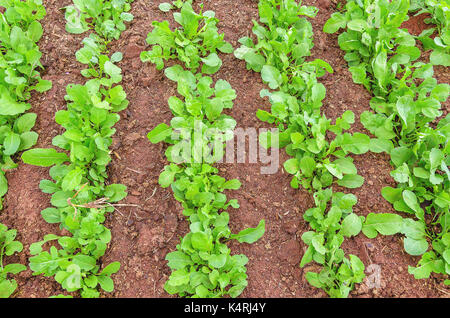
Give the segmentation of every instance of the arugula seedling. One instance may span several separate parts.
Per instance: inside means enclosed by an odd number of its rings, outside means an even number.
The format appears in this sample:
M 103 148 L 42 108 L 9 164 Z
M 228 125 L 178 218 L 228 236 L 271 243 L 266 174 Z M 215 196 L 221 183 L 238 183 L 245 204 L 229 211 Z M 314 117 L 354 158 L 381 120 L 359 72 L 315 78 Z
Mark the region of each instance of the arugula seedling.
M 12 295 L 17 288 L 17 282 L 13 279 L 8 279 L 8 274 L 17 274 L 25 270 L 26 270 L 26 266 L 21 264 L 12 264 L 4 265 L 4 257 L 13 255 L 14 253 L 21 252 L 23 248 L 23 246 L 21 242 L 15 240 L 17 233 L 17 231 L 13 229 L 9 230 L 5 225 L 0 223 L 0 298 L 7 298 Z
M 181 26 L 172 31 L 168 21 L 159 22 L 155 20 L 152 24 L 154 28 L 147 36 L 147 43 L 152 46 L 151 50 L 141 52 L 141 61 L 155 63 L 158 70 L 163 70 L 165 61 L 172 59 L 178 59 L 195 73 L 202 63 L 201 72 L 207 74 L 213 74 L 217 72 L 223 63 L 217 54 L 218 50 L 223 53 L 231 53 L 233 50 L 232 45 L 224 40 L 224 34 L 219 34 L 218 29 L 216 25 L 218 22 L 213 11 L 208 11 L 196 13 L 189 2 L 185 2 L 181 8 L 182 11 L 173 13 L 175 21 Z
M 90 29 L 94 29 L 96 33 L 106 40 L 119 39 L 121 33 L 126 29 L 125 22 L 129 22 L 133 20 L 133 15 L 129 12 L 131 8 L 131 3 L 135 0 L 74 0 L 72 5 L 65 7 L 66 31 L 75 34 L 82 34 Z
M 331 187 L 325 190 L 320 190 L 314 194 L 314 198 L 316 207 L 308 209 L 304 215 L 304 219 L 308 222 L 314 231 L 303 232 L 302 239 L 308 247 L 302 258 L 300 265 L 302 267 L 312 261 L 322 265 L 323 267 L 320 273 L 310 272 L 306 272 L 306 278 L 310 284 L 318 288 L 324 289 L 331 297 L 338 298 L 345 298 L 354 287 L 354 283 L 361 283 L 365 276 L 364 271 L 365 267 L 361 260 L 355 255 L 349 255 L 349 259 L 346 258 L 344 252 L 340 247 L 344 240 L 344 237 L 351 237 L 359 234 L 363 225 L 364 217 L 358 216 L 352 212 L 352 206 L 356 204 L 357 198 L 352 194 L 346 194 L 339 192 L 332 193 Z M 331 201 L 331 207 L 326 214 L 327 204 Z

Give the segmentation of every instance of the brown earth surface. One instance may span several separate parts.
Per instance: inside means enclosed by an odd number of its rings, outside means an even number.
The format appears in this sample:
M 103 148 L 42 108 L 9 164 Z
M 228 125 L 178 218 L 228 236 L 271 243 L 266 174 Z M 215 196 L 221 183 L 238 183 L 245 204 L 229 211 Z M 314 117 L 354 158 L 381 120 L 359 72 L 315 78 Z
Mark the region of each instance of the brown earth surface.
M 171 271 L 164 260 L 166 253 L 174 250 L 179 238 L 188 232 L 188 224 L 181 213 L 181 208 L 169 189 L 162 189 L 157 182 L 159 174 L 166 163 L 163 144 L 152 145 L 146 138 L 147 132 L 161 122 L 169 122 L 171 115 L 166 100 L 176 92 L 175 85 L 151 64 L 143 64 L 138 56 L 146 47 L 145 39 L 153 20 L 168 20 L 174 25 L 172 14 L 159 11 L 158 6 L 162 1 L 134 0 L 131 12 L 135 17 L 119 40 L 110 44 L 111 52 L 122 51 L 125 59 L 119 64 L 123 71 L 123 85 L 130 102 L 128 109 L 121 112 L 121 120 L 117 125 L 112 149 L 114 159 L 109 168 L 110 182 L 126 184 L 129 194 L 123 202 L 136 206 L 123 208 L 107 217 L 106 226 L 112 230 L 112 241 L 101 262 L 121 261 L 122 269 L 114 275 L 115 291 L 104 297 L 169 297 L 162 287 Z M 282 163 L 289 157 L 282 151 L 278 173 L 264 176 L 260 172 L 261 164 L 219 164 L 221 174 L 227 178 L 239 178 L 243 184 L 240 190 L 230 192 L 229 196 L 239 200 L 240 209 L 230 209 L 231 228 L 234 233 L 248 226 L 256 226 L 263 217 L 266 221 L 266 233 L 261 240 L 251 245 L 234 242 L 230 244 L 233 253 L 245 253 L 249 259 L 248 270 L 249 284 L 241 297 L 326 297 L 326 293 L 309 285 L 303 276 L 305 272 L 319 268 L 314 264 L 301 269 L 299 262 L 306 248 L 300 237 L 309 227 L 302 217 L 305 210 L 313 206 L 312 196 L 307 192 L 290 188 L 290 176 L 282 170 Z M 48 15 L 43 19 L 44 35 L 39 44 L 43 54 L 44 78 L 53 81 L 53 89 L 43 94 L 34 94 L 30 102 L 38 116 L 36 130 L 39 134 L 38 147 L 50 147 L 52 138 L 63 131 L 54 121 L 55 111 L 65 108 L 64 98 L 66 85 L 85 81 L 79 73 L 82 67 L 74 57 L 85 35 L 68 34 L 65 30 L 62 7 L 71 4 L 71 0 L 43 1 Z M 350 297 L 448 297 L 450 292 L 443 284 L 443 278 L 435 275 L 426 280 L 416 280 L 408 272 L 408 265 L 414 266 L 420 258 L 409 256 L 404 252 L 401 236 L 378 237 L 372 241 L 361 234 L 344 242 L 344 250 L 361 258 L 367 267 L 371 264 L 379 265 L 380 283 L 377 288 L 370 288 L 365 283 L 357 285 Z M 61 232 L 58 227 L 45 222 L 40 215 L 41 210 L 50 206 L 50 196 L 39 191 L 39 180 L 49 178 L 47 169 L 22 164 L 7 175 L 10 187 L 5 200 L 5 208 L 0 214 L 0 222 L 18 230 L 18 239 L 24 243 L 24 253 L 8 258 L 8 262 L 20 262 L 27 265 L 29 245 L 43 238 L 44 234 Z M 315 33 L 315 46 L 312 52 L 313 58 L 320 58 L 331 64 L 335 72 L 320 79 L 327 89 L 323 110 L 329 119 L 338 117 L 346 110 L 352 110 L 358 119 L 351 130 L 367 133 L 358 120 L 361 113 L 369 108 L 370 95 L 362 86 L 354 84 L 337 41 L 337 35 L 329 35 L 321 32 L 324 23 L 335 10 L 336 3 L 329 0 L 308 1 L 303 4 L 318 6 L 320 10 L 318 16 L 311 20 Z M 265 87 L 259 74 L 246 70 L 245 64 L 230 54 L 221 56 L 224 65 L 214 77 L 228 80 L 237 93 L 234 108 L 228 112 L 242 128 L 269 128 L 254 116 L 258 108 L 269 109 L 268 101 L 259 98 L 259 91 Z M 361 188 L 349 191 L 359 197 L 355 212 L 364 216 L 371 212 L 395 212 L 390 204 L 383 199 L 380 192 L 384 186 L 395 185 L 389 174 L 391 169 L 388 155 L 369 153 L 354 157 L 358 171 L 366 180 Z M 257 0 L 243 0 L 238 2 L 231 0 L 204 0 L 205 10 L 214 10 L 219 21 L 219 30 L 234 47 L 238 47 L 237 39 L 251 34 L 252 19 L 257 19 Z M 53 277 L 32 276 L 31 270 L 18 274 L 18 289 L 14 297 L 46 297 L 63 292 Z M 416 35 L 425 25 L 416 17 L 406 24 Z M 448 68 L 437 67 L 436 76 L 440 82 L 449 82 Z

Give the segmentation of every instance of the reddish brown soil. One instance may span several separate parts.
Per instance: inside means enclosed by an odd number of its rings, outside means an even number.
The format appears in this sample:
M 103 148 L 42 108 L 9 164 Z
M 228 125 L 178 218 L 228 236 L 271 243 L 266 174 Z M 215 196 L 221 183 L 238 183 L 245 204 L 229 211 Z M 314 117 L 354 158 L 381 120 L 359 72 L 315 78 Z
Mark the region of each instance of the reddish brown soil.
M 413 35 L 418 36 L 422 31 L 433 27 L 433 25 L 427 24 L 426 24 L 424 20 L 431 17 L 429 16 L 431 15 L 424 13 L 426 14 L 415 15 L 411 16 L 408 21 L 406 21 L 402 24 L 401 28 L 407 28 L 409 32 Z
M 168 122 L 171 117 L 166 100 L 175 93 L 175 85 L 151 64 L 141 64 L 139 54 L 146 47 L 145 38 L 151 27 L 151 21 L 168 19 L 173 24 L 172 15 L 158 11 L 159 1 L 136 0 L 132 6 L 134 20 L 118 41 L 111 43 L 111 51 L 123 51 L 124 59 L 120 64 L 124 74 L 123 85 L 130 101 L 130 107 L 121 113 L 122 120 L 116 125 L 117 131 L 112 148 L 115 159 L 109 167 L 110 181 L 124 183 L 130 190 L 125 202 L 140 207 L 124 207 L 108 217 L 106 225 L 112 230 L 112 241 L 102 262 L 120 261 L 123 267 L 114 277 L 116 290 L 105 297 L 169 297 L 162 287 L 170 272 L 164 259 L 189 228 L 170 190 L 158 186 L 157 179 L 166 162 L 162 144 L 152 145 L 145 137 L 148 131 L 161 122 Z M 245 253 L 249 258 L 248 272 L 249 284 L 242 297 L 326 297 L 325 293 L 309 285 L 304 278 L 304 272 L 317 268 L 314 264 L 301 270 L 298 265 L 305 249 L 300 237 L 309 227 L 301 218 L 305 210 L 313 206 L 312 196 L 305 191 L 290 189 L 289 176 L 280 169 L 276 175 L 260 175 L 260 164 L 220 164 L 220 171 L 224 177 L 241 179 L 242 189 L 228 193 L 231 198 L 238 198 L 241 209 L 230 209 L 231 229 L 236 232 L 248 226 L 256 226 L 261 218 L 266 219 L 266 235 L 253 245 L 230 243 L 233 253 Z M 75 36 L 65 32 L 63 12 L 58 9 L 70 3 L 70 0 L 44 1 L 48 13 L 43 22 L 45 33 L 40 43 L 45 69 L 44 79 L 52 79 L 54 87 L 49 92 L 33 96 L 31 103 L 38 116 L 39 147 L 49 147 L 54 136 L 61 133 L 61 128 L 53 121 L 55 111 L 64 108 L 65 85 L 84 81 L 78 72 L 82 67 L 73 57 L 84 35 Z M 381 266 L 381 287 L 370 289 L 364 284 L 357 286 L 351 297 L 448 297 L 450 291 L 443 285 L 441 277 L 433 277 L 427 280 L 415 280 L 407 271 L 408 265 L 415 265 L 418 259 L 403 252 L 401 236 L 381 237 L 371 240 L 362 235 L 345 241 L 344 250 L 360 257 L 366 265 L 375 264 Z M 18 169 L 8 173 L 10 188 L 5 201 L 5 209 L 0 214 L 0 221 L 19 231 L 19 238 L 25 245 L 24 253 L 9 259 L 27 264 L 29 245 L 49 233 L 59 233 L 58 227 L 46 223 L 40 216 L 40 211 L 50 205 L 49 197 L 38 189 L 40 179 L 48 177 L 48 169 L 21 164 Z M 327 117 L 336 118 L 349 108 L 358 116 L 369 107 L 370 94 L 362 87 L 353 83 L 342 53 L 337 44 L 337 35 L 328 35 L 321 32 L 322 27 L 335 8 L 335 3 L 325 0 L 304 2 L 321 8 L 317 18 L 312 21 L 315 32 L 315 47 L 312 55 L 330 63 L 336 72 L 321 79 L 328 91 L 323 108 Z M 238 93 L 234 108 L 228 113 L 236 119 L 239 127 L 269 127 L 255 118 L 257 108 L 268 109 L 269 103 L 259 97 L 259 91 L 264 87 L 259 74 L 246 70 L 245 63 L 230 55 L 223 56 L 223 65 L 216 77 L 226 79 Z M 379 195 L 382 187 L 395 184 L 389 174 L 389 156 L 371 153 L 354 157 L 359 173 L 367 179 L 362 187 L 351 192 L 358 196 L 359 202 L 355 209 L 356 214 L 366 215 L 370 212 L 394 212 L 391 206 Z M 252 19 L 257 19 L 257 1 L 241 0 L 237 8 L 234 0 L 204 0 L 205 9 L 214 10 L 220 21 L 219 29 L 236 48 L 240 37 L 251 34 Z M 28 270 L 18 275 L 19 287 L 15 297 L 46 297 L 62 291 L 53 278 L 35 277 Z M 437 69 L 438 80 L 448 82 L 448 69 Z M 358 120 L 352 130 L 366 133 Z M 288 157 L 283 153 L 280 160 L 280 166 Z

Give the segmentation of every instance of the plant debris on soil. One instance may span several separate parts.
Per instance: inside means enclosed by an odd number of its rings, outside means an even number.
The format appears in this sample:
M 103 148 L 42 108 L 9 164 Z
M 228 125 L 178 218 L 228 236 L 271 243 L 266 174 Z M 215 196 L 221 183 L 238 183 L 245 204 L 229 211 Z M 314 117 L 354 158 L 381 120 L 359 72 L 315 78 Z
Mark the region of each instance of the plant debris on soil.
M 128 197 L 122 202 L 133 206 L 121 207 L 107 218 L 106 226 L 112 230 L 112 240 L 103 259 L 104 264 L 119 260 L 123 267 L 113 278 L 116 289 L 103 297 L 171 297 L 162 288 L 170 273 L 165 257 L 167 253 L 173 251 L 188 228 L 181 206 L 173 197 L 170 189 L 163 189 L 158 184 L 158 176 L 166 164 L 163 145 L 149 143 L 146 134 L 159 123 L 169 121 L 171 116 L 166 100 L 177 91 L 175 85 L 150 63 L 143 64 L 139 59 L 140 52 L 146 49 L 146 37 L 154 20 L 168 20 L 173 24 L 172 14 L 161 12 L 157 7 L 163 1 L 135 0 L 132 5 L 133 20 L 118 40 L 109 44 L 111 53 L 122 51 L 125 58 L 118 64 L 123 70 L 123 86 L 130 102 L 128 109 L 120 113 L 121 119 L 117 125 L 112 148 L 113 160 L 109 167 L 110 183 L 122 183 L 128 187 Z M 255 227 L 263 217 L 266 221 L 266 234 L 253 245 L 230 243 L 232 253 L 243 253 L 248 256 L 248 285 L 241 297 L 326 297 L 326 293 L 310 285 L 303 276 L 316 265 L 299 268 L 299 262 L 306 248 L 300 237 L 309 228 L 301 215 L 314 204 L 312 196 L 304 190 L 293 189 L 289 186 L 290 176 L 283 171 L 282 164 L 288 158 L 283 150 L 280 154 L 280 167 L 276 174 L 261 175 L 261 163 L 219 164 L 221 175 L 227 179 L 238 178 L 242 183 L 241 190 L 229 192 L 230 197 L 239 199 L 240 209 L 229 209 L 231 228 L 234 233 L 246 227 Z M 40 133 L 37 147 L 51 147 L 52 138 L 61 133 L 61 127 L 54 122 L 55 111 L 65 108 L 65 87 L 70 83 L 82 83 L 86 80 L 79 74 L 82 67 L 74 58 L 84 36 L 66 33 L 63 7 L 71 4 L 71 0 L 43 0 L 48 14 L 42 21 L 44 34 L 39 44 L 44 68 L 43 78 L 53 82 L 53 88 L 46 93 L 33 95 L 30 103 L 37 116 L 36 132 Z M 448 297 L 450 292 L 435 276 L 425 280 L 416 280 L 408 271 L 408 266 L 414 266 L 419 258 L 405 254 L 401 236 L 380 236 L 372 240 L 362 234 L 346 240 L 343 247 L 347 253 L 355 254 L 364 262 L 366 269 L 372 264 L 379 266 L 379 279 L 374 287 L 366 281 L 357 285 L 349 297 Z M 370 95 L 363 86 L 354 83 L 337 42 L 337 35 L 323 33 L 322 28 L 325 22 L 336 9 L 336 3 L 329 0 L 307 0 L 303 4 L 317 6 L 320 10 L 316 18 L 311 20 L 315 33 L 312 57 L 323 59 L 331 65 L 335 72 L 319 79 L 328 89 L 323 108 L 327 118 L 336 118 L 346 110 L 352 110 L 357 118 L 352 130 L 367 133 L 359 121 L 359 115 L 369 108 Z M 42 193 L 39 188 L 40 179 L 48 178 L 48 169 L 23 164 L 7 174 L 10 187 L 5 199 L 5 208 L 0 214 L 0 222 L 18 230 L 18 238 L 24 245 L 25 251 L 7 261 L 28 264 L 30 244 L 42 239 L 45 234 L 62 232 L 58 226 L 46 223 L 39 212 L 50 205 L 50 195 Z M 269 102 L 259 97 L 259 91 L 265 87 L 259 74 L 246 69 L 245 63 L 228 54 L 221 56 L 224 64 L 216 76 L 227 80 L 237 92 L 234 108 L 228 112 L 241 128 L 270 128 L 267 124 L 258 120 L 255 115 L 257 108 L 269 109 Z M 362 188 L 350 190 L 359 198 L 354 213 L 365 216 L 371 212 L 394 212 L 393 208 L 381 195 L 381 188 L 396 184 L 390 174 L 389 155 L 369 153 L 354 157 L 359 174 L 366 178 Z M 251 35 L 252 21 L 258 17 L 257 0 L 204 0 L 204 9 L 216 11 L 219 30 L 236 49 L 238 38 Z M 30 269 L 17 275 L 18 288 L 15 297 L 47 297 L 64 292 L 52 277 L 33 276 Z M 416 34 L 429 27 L 420 16 L 409 20 L 405 26 Z M 443 67 L 435 67 L 435 73 L 439 82 L 449 82 L 448 70 Z M 449 102 L 443 106 L 448 113 Z

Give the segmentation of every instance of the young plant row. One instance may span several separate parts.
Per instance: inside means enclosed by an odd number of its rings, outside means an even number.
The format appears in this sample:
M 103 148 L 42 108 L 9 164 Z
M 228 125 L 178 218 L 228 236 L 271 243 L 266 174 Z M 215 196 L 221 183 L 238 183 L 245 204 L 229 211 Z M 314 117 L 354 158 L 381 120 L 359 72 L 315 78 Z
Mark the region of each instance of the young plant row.
M 119 121 L 120 117 L 117 113 L 129 106 L 123 87 L 119 84 L 122 80 L 121 69 L 115 64 L 121 60 L 122 54 L 118 52 L 109 57 L 106 44 L 112 39 L 118 37 L 124 28 L 123 22 L 128 21 L 133 17 L 129 14 L 122 14 L 130 9 L 129 4 L 125 1 L 77 1 L 76 6 L 79 11 L 80 25 L 84 27 L 84 19 L 91 19 L 95 31 L 83 40 L 84 46 L 76 52 L 77 61 L 88 66 L 80 73 L 88 79 L 85 84 L 69 84 L 66 89 L 67 109 L 58 111 L 55 115 L 55 121 L 65 129 L 64 133 L 53 138 L 52 144 L 65 151 L 59 152 L 52 148 L 36 148 L 23 153 L 22 158 L 25 163 L 50 168 L 50 177 L 54 180 L 41 180 L 40 189 L 45 193 L 51 194 L 51 204 L 54 206 L 41 211 L 42 216 L 48 223 L 59 224 L 60 229 L 66 230 L 70 235 L 46 234 L 42 241 L 31 244 L 30 253 L 34 256 L 29 259 L 33 275 L 53 276 L 67 292 L 79 292 L 82 297 L 99 297 L 101 288 L 108 293 L 114 290 L 114 284 L 110 276 L 120 270 L 120 262 L 114 262 L 102 267 L 100 261 L 111 239 L 111 231 L 103 225 L 106 215 L 115 210 L 115 203 L 126 197 L 126 186 L 119 184 L 108 184 L 107 165 L 111 162 L 110 147 L 115 130 L 112 126 Z M 67 22 L 67 31 L 76 32 L 73 28 L 73 19 Z M 46 243 L 51 243 L 49 250 L 43 248 Z
M 448 168 L 450 164 L 450 115 L 443 116 L 441 105 L 449 96 L 450 88 L 449 84 L 438 84 L 435 78 L 432 64 L 419 61 L 422 52 L 416 47 L 415 37 L 400 27 L 408 18 L 409 0 L 374 0 L 362 2 L 352 0 L 347 3 L 344 13 L 334 13 L 324 26 L 324 32 L 334 33 L 341 28 L 345 30 L 338 38 L 341 49 L 347 52 L 345 56 L 355 83 L 362 84 L 374 95 L 370 101 L 371 111 L 365 111 L 361 116 L 361 123 L 376 137 L 370 140 L 377 148 L 370 151 L 389 153 L 394 170 L 390 174 L 397 183 L 396 187 L 386 187 L 382 189 L 382 196 L 393 205 L 394 209 L 411 216 L 404 218 L 397 214 L 383 213 L 370 213 L 362 229 L 365 235 L 370 238 L 376 237 L 378 233 L 385 235 L 404 234 L 404 249 L 409 255 L 422 256 L 416 267 L 409 266 L 408 271 L 418 279 L 429 277 L 432 272 L 446 276 L 445 284 L 450 284 L 450 235 L 449 231 L 450 217 L 450 172 Z
M 31 131 L 35 124 L 37 114 L 31 113 L 25 113 L 32 107 L 27 101 L 31 96 L 32 91 L 44 92 L 51 88 L 52 82 L 42 79 L 39 72 L 43 67 L 40 61 L 42 55 L 37 44 L 43 34 L 43 30 L 39 21 L 47 14 L 41 0 L 29 0 L 25 1 L 15 0 L 0 0 L 0 7 L 4 9 L 0 13 L 0 169 L 0 211 L 3 207 L 2 197 L 7 193 L 8 187 L 5 171 L 16 168 L 17 164 L 14 160 L 14 156 L 19 152 L 30 148 L 36 144 L 38 137 L 36 132 Z
M 354 122 L 354 113 L 347 111 L 332 124 L 321 111 L 322 102 L 326 94 L 326 88 L 317 80 L 327 72 L 333 73 L 331 66 L 321 59 L 306 61 L 313 46 L 313 32 L 311 24 L 304 16 L 314 18 L 318 12 L 317 8 L 304 6 L 294 0 L 260 0 L 258 5 L 260 22 L 254 21 L 253 32 L 256 38 L 256 42 L 245 36 L 238 41 L 243 45 L 234 52 L 235 56 L 246 61 L 247 68 L 261 73 L 261 77 L 271 90 L 264 89 L 260 92 L 261 97 L 268 97 L 271 105 L 270 111 L 259 109 L 256 115 L 260 120 L 276 125 L 279 133 L 269 133 L 260 136 L 260 142 L 264 147 L 284 148 L 291 158 L 284 162 L 284 169 L 292 176 L 291 185 L 294 189 L 301 187 L 313 193 L 315 207 L 308 209 L 304 214 L 304 218 L 309 224 L 312 230 L 302 234 L 302 241 L 308 246 L 300 264 L 301 268 L 313 261 L 323 266 L 320 272 L 306 272 L 306 278 L 311 285 L 323 289 L 332 297 L 347 297 L 355 283 L 361 283 L 364 277 L 364 265 L 356 255 L 347 256 L 341 246 L 345 238 L 355 236 L 361 231 L 364 218 L 353 213 L 352 208 L 357 202 L 356 196 L 331 190 L 335 186 L 358 188 L 363 184 L 364 178 L 357 174 L 357 170 L 349 154 L 363 154 L 372 147 L 369 136 L 359 133 L 353 134 L 346 132 Z
M 181 6 L 181 11 L 174 13 L 175 21 L 180 25 L 172 31 L 168 22 L 153 22 L 153 30 L 148 34 L 147 43 L 152 46 L 150 51 L 141 52 L 142 61 L 156 64 L 157 69 L 162 69 L 166 60 L 177 59 L 186 69 L 179 65 L 166 68 L 164 72 L 169 79 L 177 83 L 178 96 L 171 96 L 168 101 L 169 107 L 173 115 L 169 125 L 162 123 L 155 127 L 147 136 L 152 143 L 164 142 L 170 144 L 165 153 L 169 163 L 159 177 L 159 184 L 165 188 L 171 186 L 174 196 L 183 205 L 183 215 L 188 217 L 190 232 L 185 235 L 177 246 L 177 250 L 168 254 L 166 259 L 172 272 L 164 287 L 169 294 L 193 297 L 221 297 L 227 295 L 234 297 L 239 296 L 247 285 L 246 265 L 249 259 L 244 255 L 233 255 L 226 243 L 233 238 L 240 242 L 253 243 L 263 235 L 265 230 L 265 223 L 263 219 L 256 228 L 245 229 L 238 234 L 232 234 L 229 225 L 230 216 L 227 207 L 240 208 L 236 199 L 229 200 L 223 190 L 238 190 L 242 184 L 237 179 L 227 180 L 219 175 L 213 164 L 222 158 L 225 142 L 232 138 L 236 122 L 232 117 L 223 114 L 223 110 L 232 108 L 236 93 L 227 81 L 220 79 L 213 84 L 212 78 L 203 74 L 215 74 L 223 64 L 217 52 L 230 53 L 234 50 L 229 43 L 223 40 L 225 34 L 219 34 L 214 12 L 201 9 L 199 13 L 195 12 L 190 4 L 186 2 Z

